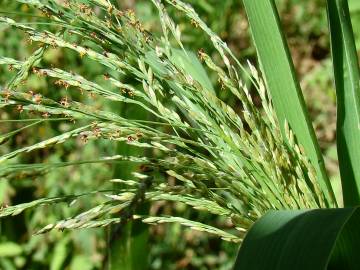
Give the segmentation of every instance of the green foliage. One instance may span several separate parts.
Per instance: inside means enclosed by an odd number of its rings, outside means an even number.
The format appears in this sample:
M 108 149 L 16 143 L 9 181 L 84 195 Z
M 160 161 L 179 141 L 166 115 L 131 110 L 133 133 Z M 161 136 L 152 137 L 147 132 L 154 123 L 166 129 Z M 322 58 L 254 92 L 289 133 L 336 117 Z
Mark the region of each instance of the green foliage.
M 5 257 L 11 257 L 19 255 L 22 253 L 22 247 L 15 243 L 11 242 L 0 243 L 0 256 Z
M 265 79 L 273 101 L 275 110 L 279 119 L 280 124 L 284 124 L 281 128 L 283 133 L 290 127 L 299 144 L 303 146 L 306 153 L 311 161 L 317 172 L 317 178 L 323 190 L 329 190 L 326 194 L 327 202 L 328 206 L 336 205 L 335 197 L 330 182 L 326 173 L 323 158 L 311 123 L 300 87 L 299 83 L 296 77 L 293 65 L 287 45 L 280 27 L 280 23 L 274 1 L 250 1 L 245 0 L 244 3 L 251 29 L 252 34 L 257 51 L 261 67 L 263 71 Z
M 342 209 L 325 209 L 309 210 L 287 211 L 270 211 L 255 224 L 248 233 L 240 250 L 235 266 L 235 270 L 240 269 L 302 269 L 316 270 L 337 269 L 357 269 L 359 265 L 360 259 L 356 252 L 360 246 L 360 237 L 358 226 L 360 219 L 360 213 L 358 208 L 346 208 Z
M 116 141 L 125 141 L 134 147 L 148 148 L 162 152 L 162 158 L 151 158 L 119 155 L 103 158 L 98 161 L 80 161 L 85 162 L 117 162 L 121 160 L 142 163 L 159 172 L 168 172 L 184 184 L 174 189 L 155 179 L 151 181 L 151 189 L 147 190 L 148 176 L 141 173 L 133 174 L 141 188 L 135 192 L 133 188 L 121 195 L 107 195 L 111 199 L 74 218 L 47 226 L 45 231 L 54 228 L 94 227 L 117 222 L 121 219 L 100 219 L 106 215 L 137 204 L 142 197 L 153 200 L 161 193 L 182 196 L 183 190 L 192 190 L 193 199 L 203 199 L 216 202 L 223 213 L 227 212 L 234 225 L 240 228 L 247 228 L 258 215 L 270 208 L 313 206 L 322 204 L 321 195 L 312 191 L 303 177 L 311 174 L 310 165 L 297 148 L 287 148 L 278 134 L 277 122 L 261 79 L 256 73 L 246 73 L 257 84 L 266 114 L 261 116 L 254 105 L 247 88 L 240 80 L 235 67 L 230 62 L 227 54 L 232 57 L 238 67 L 245 72 L 245 68 L 234 58 L 228 48 L 200 19 L 192 8 L 179 1 L 171 2 L 173 6 L 193 20 L 211 39 L 227 67 L 227 72 L 217 66 L 205 52 L 200 51 L 200 57 L 210 69 L 216 72 L 224 87 L 243 103 L 244 108 L 243 119 L 184 70 L 182 64 L 173 61 L 170 45 L 170 32 L 178 45 L 182 47 L 179 30 L 165 12 L 161 3 L 154 0 L 155 6 L 159 9 L 163 35 L 162 40 L 149 36 L 131 12 L 122 13 L 108 3 L 95 1 L 106 12 L 112 14 L 113 22 L 101 20 L 101 16 L 95 14 L 91 6 L 73 3 L 61 5 L 54 2 L 26 1 L 44 10 L 69 28 L 70 33 L 83 36 L 88 33 L 86 38 L 96 43 L 86 46 L 69 42 L 70 36 L 38 31 L 34 28 L 5 17 L 0 19 L 5 23 L 27 33 L 34 42 L 40 42 L 46 46 L 64 47 L 107 67 L 111 73 L 106 75 L 107 88 L 82 76 L 55 68 L 33 67 L 32 71 L 39 75 L 55 78 L 58 85 L 77 88 L 84 92 L 108 100 L 139 106 L 156 117 L 157 121 L 125 119 L 119 115 L 80 102 L 72 101 L 67 95 L 57 102 L 40 94 L 31 94 L 21 91 L 14 91 L 20 81 L 3 90 L 2 106 L 21 106 L 24 111 L 30 110 L 48 114 L 53 120 L 63 115 L 76 121 L 74 128 L 60 135 L 11 152 L 0 157 L 3 163 L 20 154 L 62 143 L 77 136 L 87 140 L 100 138 Z M 25 62 L 17 62 L 13 67 L 21 70 L 17 77 L 22 76 L 41 55 L 42 48 Z M 129 74 L 142 83 L 142 90 L 120 80 L 123 74 Z M 49 163 L 45 165 L 38 164 L 36 169 L 41 170 L 76 164 L 63 163 L 57 164 Z M 268 164 L 271 158 L 292 162 L 291 167 L 285 164 L 279 168 L 277 164 Z M 157 128 L 159 124 L 171 127 L 175 132 L 168 134 Z M 2 58 L 4 64 L 14 63 L 14 59 Z M 149 51 L 153 51 L 151 63 L 147 56 Z M 11 167 L 5 167 L 7 174 L 14 171 Z M 244 122 L 250 127 L 250 132 L 244 130 Z M 109 51 L 99 51 L 99 46 L 104 46 Z M 283 202 L 280 198 L 284 195 L 289 198 Z M 84 24 L 95 32 L 89 33 Z M 206 169 L 206 183 L 202 178 Z M 191 204 L 186 198 L 183 203 Z M 101 36 L 103 43 L 97 42 Z M 118 87 L 122 89 L 120 93 L 116 91 Z M 170 145 L 179 148 L 173 150 Z M 230 183 L 234 188 L 228 189 Z M 224 194 L 229 202 L 223 199 Z M 179 113 L 188 121 L 183 120 Z
M 22 229 L 27 236 L 36 230 L 40 235 L 56 229 L 64 233 L 49 232 L 50 239 L 34 241 L 12 260 L 0 259 L 3 269 L 25 266 L 24 257 L 33 258 L 31 264 L 36 269 L 47 260 L 52 269 L 70 268 L 99 269 L 106 258 L 125 258 L 130 269 L 145 268 L 146 260 L 138 260 L 147 239 L 147 224 L 156 226 L 151 232 L 165 230 L 163 243 L 150 248 L 151 269 L 169 269 L 173 267 L 188 267 L 230 269 L 232 261 L 228 257 L 194 256 L 188 252 L 184 259 L 168 253 L 170 248 L 176 252 L 185 248 L 184 243 L 204 238 L 200 231 L 213 236 L 196 244 L 211 246 L 217 241 L 220 249 L 232 254 L 251 226 L 270 209 L 298 209 L 323 208 L 336 205 L 320 152 L 282 34 L 277 16 L 261 16 L 268 19 L 266 41 L 274 45 L 269 53 L 264 45 L 263 31 L 253 19 L 265 12 L 275 15 L 275 7 L 253 10 L 250 23 L 266 81 L 251 63 L 243 64 L 243 57 L 253 53 L 252 48 L 241 53 L 233 45 L 242 39 L 241 49 L 249 44 L 247 39 L 225 30 L 237 28 L 232 23 L 242 15 L 230 11 L 240 8 L 240 1 L 189 1 L 195 8 L 179 0 L 138 1 L 135 14 L 132 10 L 121 11 L 107 0 L 60 1 L 50 0 L 21 0 L 22 13 L 1 12 L 0 25 L 14 36 L 31 41 L 19 57 L 6 47 L 0 58 L 0 65 L 7 66 L 0 78 L 0 114 L 6 116 L 1 120 L 0 178 L 6 181 L 0 188 L 0 198 L 5 201 L 2 189 L 20 191 L 24 182 L 37 189 L 36 196 L 25 197 L 1 208 L 0 214 L 5 241 L 13 243 L 19 241 L 12 229 L 12 221 L 19 217 L 32 225 Z M 111 245 L 111 233 L 105 245 L 103 231 L 89 229 L 110 226 L 121 228 L 121 236 L 128 235 L 125 241 Z M 249 16 L 252 6 L 261 5 L 259 1 L 244 1 Z M 189 227 L 187 240 L 180 233 L 180 226 Z M 285 1 L 278 1 L 283 10 L 289 8 Z M 50 247 L 50 257 L 40 247 Z M 289 99 L 284 105 L 284 88 Z M 207 254 L 212 248 L 204 249 L 198 253 Z M 48 213 L 47 219 L 41 219 L 42 212 Z M 313 31 L 321 36 L 321 27 Z M 70 230 L 86 229 L 80 233 Z M 303 20 L 304 12 L 296 20 Z M 274 66 L 284 72 L 275 72 Z M 143 266 L 134 266 L 134 260 Z M 310 19 L 306 25 L 313 25 Z M 27 140 L 17 141 L 25 136 Z
M 235 265 L 235 269 L 344 269 L 357 269 L 360 262 L 354 251 L 359 249 L 360 242 L 358 226 L 359 222 L 359 215 L 358 208 L 291 211 L 271 211 L 260 219 L 252 228 L 247 235 L 241 248 Z M 337 97 L 337 142 L 344 201 L 344 206 L 359 205 L 358 175 L 357 171 L 358 151 L 359 147 L 357 143 L 359 125 L 359 70 L 355 44 L 347 0 L 338 1 L 328 1 L 328 13 L 331 35 L 331 41 Z M 267 48 L 284 48 L 285 42 L 280 29 L 274 2 L 253 2 L 244 0 L 250 23 L 253 22 L 252 31 L 262 66 L 270 89 L 274 86 L 271 81 L 275 78 L 274 68 L 289 58 L 289 54 L 277 55 L 272 60 L 270 52 Z M 264 43 L 270 38 L 259 34 L 277 29 L 280 38 L 272 40 L 271 47 Z M 297 114 L 306 109 L 304 104 L 300 110 L 293 106 L 287 109 L 287 119 L 291 119 L 291 112 Z M 282 89 L 286 89 L 287 83 L 271 96 L 275 98 Z M 292 83 L 296 83 L 293 73 L 288 78 Z M 267 23 L 263 24 L 261 18 L 270 18 Z M 261 260 L 253 259 L 257 256 L 261 256 Z M 295 130 L 295 136 L 302 134 Z M 287 75 L 284 70 L 279 75 Z M 281 109 L 287 108 L 280 105 Z M 276 99 L 281 100 L 280 95 Z M 270 13 L 265 15 L 266 10 Z
M 109 252 L 107 260 L 108 261 L 107 266 L 108 269 L 122 269 L 126 270 L 137 269 L 148 269 L 149 262 L 148 261 L 149 247 L 148 243 L 149 237 L 149 228 L 140 221 L 133 221 L 112 226 L 108 238 L 108 245 Z M 141 120 L 146 120 L 146 113 L 140 108 L 125 106 L 118 105 L 113 107 L 114 112 L 118 112 L 122 117 Z M 130 162 L 122 162 L 124 163 L 114 165 L 114 170 L 113 177 L 119 179 L 127 179 L 131 178 L 133 172 L 138 171 L 137 165 Z M 116 154 L 131 156 L 138 155 L 146 155 L 145 149 L 132 147 L 124 142 L 119 142 L 116 148 Z M 137 207 L 136 211 L 145 215 L 149 213 L 149 207 L 145 204 Z M 114 182 L 114 189 L 119 189 L 126 188 L 126 185 Z M 139 260 L 140 256 L 143 260 Z
M 360 144 L 359 140 L 360 106 L 360 87 L 359 83 L 360 79 L 359 72 L 358 60 L 350 17 L 349 9 L 347 1 L 328 1 L 328 9 L 331 37 L 332 54 L 336 88 L 337 102 L 337 147 L 339 159 L 339 164 L 342 183 L 344 202 L 344 206 L 354 206 L 360 204 L 360 173 L 359 154 Z

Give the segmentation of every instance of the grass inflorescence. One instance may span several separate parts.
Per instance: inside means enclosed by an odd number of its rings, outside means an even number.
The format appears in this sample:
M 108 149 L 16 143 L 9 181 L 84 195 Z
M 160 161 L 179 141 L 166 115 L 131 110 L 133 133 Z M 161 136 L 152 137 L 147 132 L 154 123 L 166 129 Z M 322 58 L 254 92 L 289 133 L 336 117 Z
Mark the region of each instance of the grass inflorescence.
M 19 121 L 25 125 L 0 136 L 0 143 L 5 143 L 19 132 L 52 121 L 72 122 L 72 129 L 44 140 L 0 155 L 0 178 L 13 179 L 24 173 L 43 175 L 54 169 L 96 163 L 110 164 L 127 161 L 139 164 L 140 169 L 132 174 L 134 179 L 107 179 L 113 182 L 120 182 L 124 188 L 104 191 L 99 188 L 88 194 L 70 194 L 64 197 L 46 198 L 31 202 L 7 207 L 0 210 L 0 216 L 16 215 L 24 210 L 46 204 L 54 204 L 99 193 L 104 194 L 104 202 L 72 217 L 49 225 L 39 231 L 40 233 L 55 229 L 69 229 L 105 226 L 131 219 L 139 219 L 148 224 L 171 223 L 176 222 L 194 229 L 211 233 L 229 241 L 240 242 L 251 225 L 269 209 L 320 208 L 334 202 L 329 203 L 317 181 L 315 170 L 286 122 L 278 122 L 269 94 L 261 75 L 251 63 L 244 65 L 238 61 L 227 46 L 200 18 L 192 7 L 178 0 L 151 0 L 159 12 L 162 35 L 150 33 L 132 10 L 121 11 L 105 0 L 78 1 L 74 0 L 22 0 L 21 2 L 41 10 L 44 16 L 30 24 L 16 21 L 9 17 L 0 17 L 0 22 L 23 32 L 37 49 L 24 62 L 0 55 L 0 64 L 7 65 L 17 74 L 1 88 L 0 108 L 17 110 L 23 116 Z M 114 143 L 122 141 L 133 147 L 148 149 L 153 155 L 141 156 L 112 155 L 74 162 L 19 164 L 11 160 L 17 156 L 78 139 L 84 142 L 106 140 Z M 203 224 L 180 217 L 139 215 L 136 211 L 138 204 L 157 201 L 172 201 L 181 202 L 194 209 L 225 217 L 237 229 L 237 233 L 223 231 L 212 224 Z M 72 71 L 44 65 L 42 61 L 45 52 L 52 48 L 59 48 L 77 53 L 80 59 L 87 59 L 104 67 L 105 74 L 98 74 L 102 80 L 85 77 Z M 201 29 L 203 34 L 217 51 L 222 63 L 212 58 L 201 47 L 197 53 L 186 50 L 182 42 L 180 29 L 167 13 L 168 4 L 185 14 L 193 26 Z M 64 90 L 57 101 L 44 93 L 36 93 L 26 88 L 26 80 L 33 75 L 45 77 Z M 109 102 L 135 106 L 151 115 L 151 120 L 124 118 L 107 107 Z M 240 108 L 234 108 L 222 101 L 207 76 L 206 71 L 216 76 L 222 91 L 226 91 L 241 104 Z M 44 21 L 52 25 L 55 31 L 42 30 L 40 26 Z M 170 184 L 163 175 L 176 179 L 175 183 Z M 255 105 L 254 96 L 260 98 L 260 104 Z M 78 93 L 89 98 L 77 99 Z M 283 126 L 286 132 L 282 136 L 280 130 Z M 6 119 L 1 125 L 12 124 Z M 245 84 L 244 77 L 250 82 Z

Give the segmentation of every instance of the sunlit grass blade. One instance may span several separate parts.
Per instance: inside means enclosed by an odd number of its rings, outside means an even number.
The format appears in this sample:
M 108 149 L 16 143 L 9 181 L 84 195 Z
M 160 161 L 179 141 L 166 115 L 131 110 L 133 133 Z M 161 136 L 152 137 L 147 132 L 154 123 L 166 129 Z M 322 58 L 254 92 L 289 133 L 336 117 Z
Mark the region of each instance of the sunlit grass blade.
M 337 146 L 340 171 L 342 182 L 344 205 L 349 206 L 358 205 L 360 202 L 360 124 L 359 118 L 360 100 L 360 80 L 357 54 L 347 1 L 343 0 L 327 0 L 331 39 L 331 45 L 334 70 L 337 101 Z
M 264 1 L 243 0 L 243 1 L 248 18 L 254 43 L 257 51 L 258 57 L 268 89 L 271 95 L 276 113 L 279 120 L 283 135 L 285 131 L 285 122 L 287 121 L 290 127 L 295 134 L 299 144 L 303 146 L 305 151 L 316 170 L 319 182 L 326 196 L 329 205 L 336 205 L 334 194 L 328 177 L 326 173 L 323 158 L 308 113 L 299 83 L 296 77 L 292 61 L 286 41 L 281 29 L 280 22 L 274 0 Z
M 360 258 L 357 253 L 360 247 L 360 233 L 358 226 L 360 219 L 360 212 L 359 208 L 345 208 L 341 209 L 328 209 L 306 210 L 284 211 L 270 211 L 258 221 L 252 227 L 245 238 L 239 252 L 234 270 L 248 270 L 269 269 L 286 270 L 291 269 L 298 270 L 357 269 L 360 264 Z

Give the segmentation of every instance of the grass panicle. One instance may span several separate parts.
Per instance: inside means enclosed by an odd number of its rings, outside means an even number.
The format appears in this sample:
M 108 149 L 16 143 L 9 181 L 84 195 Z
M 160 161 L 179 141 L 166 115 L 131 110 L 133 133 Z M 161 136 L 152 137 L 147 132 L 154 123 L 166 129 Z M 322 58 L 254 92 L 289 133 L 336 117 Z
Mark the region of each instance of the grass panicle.
M 0 155 L 1 178 L 16 179 L 23 173 L 46 174 L 50 170 L 93 163 L 113 164 L 126 161 L 141 165 L 142 170 L 133 173 L 130 179 L 107 179 L 113 182 L 121 182 L 122 189 L 102 192 L 100 187 L 92 192 L 104 194 L 102 203 L 76 215 L 49 225 L 38 232 L 42 233 L 55 229 L 67 229 L 100 227 L 133 219 L 139 219 L 148 224 L 171 223 L 176 222 L 194 229 L 214 234 L 227 241 L 240 242 L 251 225 L 269 209 L 320 208 L 327 206 L 326 191 L 318 184 L 315 166 L 305 155 L 292 130 L 277 119 L 273 105 L 261 74 L 251 64 L 243 65 L 234 56 L 227 46 L 200 18 L 190 6 L 178 0 L 164 1 L 152 0 L 159 13 L 162 35 L 149 33 L 132 10 L 121 11 L 105 0 L 70 1 L 40 0 L 22 0 L 21 2 L 40 10 L 46 15 L 31 24 L 8 17 L 1 17 L 0 22 L 26 34 L 31 42 L 39 48 L 23 62 L 1 55 L 0 64 L 12 66 L 17 72 L 11 81 L 1 87 L 0 108 L 18 110 L 21 115 L 16 124 L 25 124 L 21 129 L 11 131 L 1 137 L 3 141 L 11 139 L 16 133 L 34 127 L 29 122 L 39 125 L 52 121 L 70 122 L 72 128 L 61 134 Z M 144 156 L 111 156 L 75 162 L 24 164 L 18 162 L 18 157 L 43 148 L 48 148 L 74 140 L 124 142 L 133 148 L 142 148 L 155 154 Z M 198 211 L 204 211 L 226 218 L 237 232 L 229 232 L 216 228 L 216 224 L 204 224 L 178 217 L 164 216 L 150 217 L 136 213 L 137 205 L 157 201 L 178 201 Z M 106 71 L 95 79 L 47 65 L 42 62 L 43 54 L 50 48 L 59 48 L 77 53 L 79 58 L 101 65 Z M 167 13 L 168 4 L 187 16 L 191 22 L 197 26 L 217 51 L 222 63 L 216 61 L 200 48 L 197 54 L 186 50 L 182 42 L 180 29 Z M 41 93 L 28 92 L 25 81 L 31 76 L 45 77 L 61 89 L 62 97 L 56 100 Z M 72 200 L 79 195 L 70 195 L 59 198 L 50 198 L 13 206 L 0 210 L 0 216 L 15 215 L 26 209 Z M 136 107 L 147 112 L 152 117 L 145 120 L 122 117 L 104 105 L 108 102 Z M 219 98 L 218 91 L 228 91 L 239 104 L 237 108 L 231 107 Z M 206 73 L 210 73 L 220 82 L 221 90 L 211 85 Z M 41 30 L 40 23 L 45 21 L 52 25 L 56 32 Z M 261 109 L 255 104 L 254 95 L 260 98 Z M 165 179 L 169 176 L 175 179 L 175 184 L 171 184 Z M 3 121 L 2 125 L 12 126 L 12 122 Z M 245 84 L 244 78 L 250 79 L 251 84 Z M 76 93 L 85 97 L 78 100 Z M 194 71 L 192 64 L 200 67 Z

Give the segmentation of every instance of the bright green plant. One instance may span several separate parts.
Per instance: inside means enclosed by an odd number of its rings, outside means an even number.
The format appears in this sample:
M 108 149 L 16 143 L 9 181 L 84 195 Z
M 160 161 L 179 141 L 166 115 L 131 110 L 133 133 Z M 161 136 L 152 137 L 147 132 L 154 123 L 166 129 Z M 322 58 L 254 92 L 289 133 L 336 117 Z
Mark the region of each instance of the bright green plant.
M 360 81 L 357 55 L 347 0 L 328 0 L 327 3 L 330 31 L 337 100 L 337 144 L 343 193 L 344 205 L 354 208 L 318 210 L 278 211 L 271 211 L 258 221 L 249 233 L 239 253 L 235 267 L 239 269 L 357 269 L 360 263 L 355 251 L 359 249 L 360 241 L 360 233 L 358 229 L 360 218 L 358 206 L 360 202 L 359 193 L 360 180 L 358 158 L 360 147 L 358 137 L 359 127 Z M 244 1 L 250 23 L 254 40 L 269 89 L 274 99 L 274 105 L 277 109 L 277 114 L 283 116 L 293 128 L 296 136 L 305 149 L 311 159 L 311 149 L 305 146 L 311 143 L 316 146 L 316 141 L 313 136 L 306 138 L 302 133 L 313 129 L 309 124 L 307 129 L 302 128 L 300 112 L 307 114 L 297 80 L 295 78 L 292 64 L 283 34 L 280 29 L 280 24 L 276 9 L 273 1 L 248 1 Z M 321 154 L 317 150 L 318 156 L 313 161 L 323 167 Z M 299 109 L 293 110 L 297 103 L 301 103 Z M 331 190 L 330 182 L 326 181 L 327 187 Z M 324 170 L 320 168 L 319 180 Z M 282 100 L 280 95 L 289 97 Z M 258 260 L 255 256 L 261 256 L 262 260 Z M 307 118 L 303 123 L 310 123 Z M 292 107 L 287 106 L 292 102 Z M 296 87 L 291 88 L 292 83 Z
M 0 22 L 23 32 L 39 47 L 24 62 L 0 55 L 0 64 L 8 65 L 17 71 L 16 75 L 1 88 L 0 109 L 5 110 L 18 109 L 21 113 L 20 119 L 0 120 L 5 125 L 16 121 L 25 124 L 0 136 L 1 143 L 7 143 L 18 133 L 52 121 L 71 122 L 72 126 L 55 136 L 0 155 L 0 177 L 9 180 L 28 174 L 44 174 L 66 167 L 90 166 L 94 164 L 112 165 L 115 171 L 113 179 L 105 181 L 116 183 L 111 189 L 98 188 L 87 193 L 45 198 L 0 209 L 0 217 L 16 215 L 28 209 L 74 201 L 91 200 L 91 196 L 102 195 L 102 200 L 96 202 L 91 208 L 42 228 L 38 233 L 56 230 L 102 227 L 117 224 L 122 228 L 139 221 L 146 224 L 177 223 L 218 236 L 229 242 L 240 243 L 251 226 L 256 224 L 246 237 L 236 265 L 237 269 L 260 269 L 256 263 L 241 258 L 250 258 L 254 248 L 269 245 L 256 240 L 260 236 L 278 232 L 269 244 L 277 243 L 289 235 L 288 227 L 281 231 L 273 219 L 285 224 L 302 222 L 293 233 L 294 244 L 302 238 L 303 230 L 314 227 L 314 232 L 322 228 L 321 220 L 337 217 L 338 221 L 330 231 L 339 233 L 328 237 L 328 253 L 315 254 L 320 267 L 311 269 L 325 269 L 338 235 L 343 226 L 344 244 L 354 230 L 358 216 L 357 210 L 294 210 L 336 207 L 337 204 L 308 115 L 279 22 L 274 2 L 246 0 L 244 2 L 263 73 L 263 77 L 250 62 L 247 66 L 241 64 L 224 42 L 203 22 L 192 7 L 179 0 L 151 0 L 159 14 L 162 36 L 149 33 L 131 10 L 121 12 L 107 0 L 18 0 L 42 11 L 45 16 L 30 23 L 16 21 L 8 17 L 0 17 Z M 342 51 L 333 50 L 334 62 L 338 63 L 335 74 L 338 94 L 352 93 L 340 100 L 339 113 L 346 118 L 339 126 L 344 141 L 339 141 L 339 152 L 355 163 L 340 162 L 343 179 L 345 205 L 358 205 L 358 190 L 346 187 L 358 187 L 356 134 L 348 130 L 358 123 L 357 112 L 358 69 L 353 59 L 355 49 L 349 19 L 336 9 L 347 10 L 346 1 L 328 2 L 331 31 L 345 33 L 340 39 L 334 34 L 332 44 L 341 44 Z M 66 144 L 75 141 L 107 141 L 120 149 L 116 153 L 79 161 L 44 162 L 32 164 L 22 162 L 20 158 L 40 149 L 50 149 L 59 144 Z M 233 228 L 225 231 L 214 224 L 206 224 L 176 216 L 149 216 L 143 205 L 158 201 L 177 201 L 199 211 L 205 211 L 228 220 Z M 44 53 L 52 47 L 69 50 L 102 66 L 107 72 L 94 78 L 88 78 L 70 71 L 44 65 L 43 61 Z M 199 47 L 198 58 L 204 63 L 205 69 L 193 52 L 186 50 L 182 42 L 180 29 L 166 12 L 168 4 L 189 19 L 207 38 L 221 60 L 221 65 Z M 34 76 L 42 76 L 67 90 L 58 101 L 42 93 L 27 92 L 26 81 Z M 136 268 L 130 255 L 143 247 L 142 235 L 136 240 L 132 234 L 126 248 L 113 247 L 110 253 L 109 269 L 118 269 L 128 263 L 111 259 L 116 250 L 125 250 L 130 262 L 126 269 Z M 237 113 L 217 96 L 207 73 L 217 77 L 220 87 L 241 104 L 241 112 Z M 339 246 L 333 257 L 334 265 L 338 265 L 346 254 Z M 278 255 L 276 248 L 268 248 L 266 257 L 275 262 Z M 286 259 L 293 260 L 297 253 L 286 247 Z M 254 105 L 253 94 L 261 99 L 261 109 Z M 52 25 L 55 30 L 49 31 L 40 28 L 43 23 Z M 76 90 L 91 98 L 79 100 Z M 119 113 L 120 104 L 125 111 L 134 109 L 134 113 Z M 358 244 L 355 236 L 348 246 Z M 169 176 L 175 179 L 174 183 L 167 180 Z M 344 80 L 344 73 L 352 79 Z

